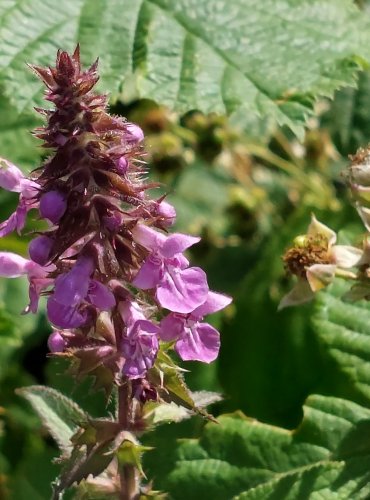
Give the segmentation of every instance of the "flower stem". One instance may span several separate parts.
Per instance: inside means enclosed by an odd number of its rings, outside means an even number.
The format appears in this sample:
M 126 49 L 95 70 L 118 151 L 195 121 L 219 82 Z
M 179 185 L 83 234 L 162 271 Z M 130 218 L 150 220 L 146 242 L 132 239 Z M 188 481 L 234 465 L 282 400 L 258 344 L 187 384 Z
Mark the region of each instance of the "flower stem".
M 118 420 L 121 425 L 122 430 L 130 431 L 131 417 L 131 406 L 130 395 L 131 389 L 130 384 L 127 380 L 127 382 L 118 387 Z
M 120 500 L 137 500 L 139 497 L 139 472 L 135 466 L 131 464 L 125 464 L 120 467 L 120 486 L 121 484 Z M 129 380 L 118 388 L 118 420 L 123 430 L 130 431 L 132 432 L 131 428 L 133 423 L 132 418 L 133 413 L 132 410 L 131 385 Z

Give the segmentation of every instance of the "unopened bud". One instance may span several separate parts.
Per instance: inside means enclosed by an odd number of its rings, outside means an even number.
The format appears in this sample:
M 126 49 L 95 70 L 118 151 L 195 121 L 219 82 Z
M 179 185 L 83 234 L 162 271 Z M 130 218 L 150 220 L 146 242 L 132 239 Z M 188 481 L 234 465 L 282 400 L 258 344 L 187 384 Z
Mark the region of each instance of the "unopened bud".
M 48 341 L 48 347 L 51 353 L 54 353 L 63 352 L 66 344 L 64 339 L 60 332 L 56 331 L 55 331 L 49 336 Z
M 140 143 L 144 138 L 144 134 L 141 128 L 137 125 L 132 123 L 128 123 L 126 126 L 126 129 L 128 133 L 126 139 L 129 143 Z
M 123 156 L 121 157 L 120 157 L 116 163 L 116 167 L 119 174 L 123 175 L 127 172 L 128 164 L 128 160 Z
M 49 260 L 50 252 L 53 245 L 53 240 L 45 235 L 41 235 L 32 240 L 29 245 L 29 250 L 28 248 L 30 258 L 39 265 L 44 266 Z
M 57 191 L 49 191 L 42 195 L 40 199 L 40 213 L 43 218 L 50 220 L 53 224 L 57 224 L 66 211 L 67 205 L 65 197 L 61 192 Z
M 164 219 L 163 221 L 165 225 L 169 226 L 173 225 L 176 219 L 176 211 L 174 207 L 169 203 L 163 200 L 158 206 L 158 215 Z

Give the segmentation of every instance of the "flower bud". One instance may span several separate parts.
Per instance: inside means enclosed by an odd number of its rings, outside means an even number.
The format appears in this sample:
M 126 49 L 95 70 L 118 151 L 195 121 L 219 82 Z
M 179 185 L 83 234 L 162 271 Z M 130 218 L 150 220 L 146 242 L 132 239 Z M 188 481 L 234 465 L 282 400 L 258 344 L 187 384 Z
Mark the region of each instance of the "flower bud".
M 164 221 L 163 221 L 165 225 L 169 226 L 173 225 L 176 219 L 176 211 L 174 207 L 169 203 L 165 201 L 162 201 L 162 202 L 158 204 L 157 212 L 160 217 L 163 217 Z
M 40 199 L 40 213 L 43 218 L 50 220 L 53 224 L 57 224 L 66 211 L 67 205 L 65 197 L 61 192 L 57 191 L 49 191 L 42 195 Z
M 65 348 L 65 341 L 62 335 L 58 331 L 54 331 L 49 337 L 47 342 L 50 352 L 53 353 L 63 352 Z
M 126 126 L 126 132 L 127 130 L 128 134 L 126 137 L 127 142 L 135 144 L 142 142 L 144 138 L 144 134 L 141 128 L 137 125 L 132 123 L 128 123 Z
M 53 245 L 53 240 L 45 235 L 42 235 L 37 237 L 30 242 L 28 250 L 30 258 L 39 265 L 44 266 L 48 262 L 51 249 Z
M 123 175 L 127 172 L 128 164 L 128 160 L 123 156 L 121 157 L 120 157 L 116 163 L 116 167 L 119 174 Z

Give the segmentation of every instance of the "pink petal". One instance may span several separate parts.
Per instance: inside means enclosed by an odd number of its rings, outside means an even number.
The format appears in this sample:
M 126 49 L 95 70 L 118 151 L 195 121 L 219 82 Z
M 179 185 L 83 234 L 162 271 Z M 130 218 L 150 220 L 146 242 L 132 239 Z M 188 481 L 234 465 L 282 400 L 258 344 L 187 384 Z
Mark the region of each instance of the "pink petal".
M 125 300 L 127 301 L 120 302 L 118 306 L 119 311 L 124 322 L 126 326 L 131 326 L 137 321 L 146 319 L 138 303 L 130 300 Z
M 161 248 L 166 239 L 165 235 L 159 232 L 154 229 L 143 224 L 137 224 L 132 231 L 132 235 L 135 241 L 149 250 L 156 251 Z
M 19 204 L 15 212 L 5 221 L 0 224 L 0 237 L 3 237 L 9 234 L 15 230 L 19 233 L 23 228 L 25 224 L 27 212 L 27 208 L 23 200 L 21 199 Z
M 163 274 L 163 265 L 161 260 L 157 258 L 153 255 L 150 255 L 145 261 L 133 281 L 132 284 L 137 287 L 144 290 L 154 288 L 161 281 Z
M 192 316 L 196 316 L 197 317 L 202 318 L 207 315 L 222 310 L 232 302 L 232 298 L 228 296 L 218 293 L 210 291 L 204 304 L 203 304 L 197 308 L 192 312 Z
M 51 278 L 47 278 L 30 276 L 33 271 L 29 271 L 29 296 L 30 301 L 28 305 L 25 310 L 25 313 L 31 312 L 36 314 L 38 307 L 39 299 L 41 292 L 53 284 L 54 280 Z M 40 268 L 39 273 L 40 275 L 40 270 L 43 268 Z M 33 262 L 29 264 L 34 264 Z
M 179 253 L 183 252 L 188 248 L 200 241 L 200 238 L 188 235 L 176 233 L 169 236 L 164 243 L 161 250 L 161 254 L 166 258 L 170 258 Z
M 28 270 L 29 260 L 24 258 L 17 254 L 10 252 L 0 252 L 0 276 L 10 278 L 15 278 L 27 274 Z
M 88 298 L 91 303 L 100 310 L 110 310 L 116 304 L 115 298 L 112 292 L 103 284 L 98 281 L 94 280 L 90 280 L 88 292 Z
M 21 193 L 21 181 L 25 177 L 19 168 L 10 162 L 4 159 L 0 158 L 0 187 L 8 191 L 16 192 Z
M 26 178 L 22 179 L 20 183 L 21 192 L 22 196 L 26 199 L 29 200 L 36 197 L 39 192 L 40 188 L 40 185 L 29 179 Z M 34 204 L 33 202 L 33 207 L 38 206 L 39 202 L 35 202 Z
M 47 314 L 49 319 L 51 323 L 60 328 L 65 329 L 73 328 L 77 328 L 81 326 L 86 323 L 87 317 L 86 313 L 80 313 L 76 308 L 62 305 L 58 302 L 52 296 L 48 299 L 47 306 Z
M 177 339 L 182 336 L 185 330 L 186 317 L 175 313 L 171 313 L 161 320 L 160 325 L 160 332 L 159 334 L 162 340 L 167 341 L 171 341 Z
M 55 283 L 54 298 L 57 302 L 66 306 L 75 306 L 85 299 L 87 295 L 90 282 L 89 278 L 93 271 L 93 260 L 86 257 L 80 257 L 72 269 L 72 270 L 64 274 L 58 276 Z
M 220 346 L 220 333 L 213 327 L 206 323 L 202 323 L 189 328 L 188 334 L 179 339 L 176 344 L 175 348 L 181 358 L 186 361 L 194 360 L 209 363 L 213 361 L 217 358 Z
M 194 267 L 183 270 L 170 267 L 165 274 L 164 278 L 158 286 L 156 294 L 157 299 L 161 306 L 166 308 L 173 312 L 188 313 L 205 302 L 208 292 L 208 287 L 206 275 L 202 269 Z

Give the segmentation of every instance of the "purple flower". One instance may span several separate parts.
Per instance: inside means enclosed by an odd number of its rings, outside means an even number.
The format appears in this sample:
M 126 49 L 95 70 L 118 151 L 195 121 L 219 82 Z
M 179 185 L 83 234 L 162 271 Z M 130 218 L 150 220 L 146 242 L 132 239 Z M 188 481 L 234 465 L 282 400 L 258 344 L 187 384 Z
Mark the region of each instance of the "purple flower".
M 143 264 L 132 283 L 143 290 L 156 288 L 156 297 L 160 305 L 174 312 L 189 313 L 202 304 L 206 299 L 209 290 L 205 272 L 198 267 L 188 268 L 189 261 L 183 256 L 182 252 L 200 240 L 200 238 L 177 233 L 167 236 L 144 225 L 137 225 L 132 232 L 135 240 L 151 252 Z
M 208 323 L 201 322 L 204 316 L 213 313 L 222 309 L 231 303 L 231 298 L 221 294 L 209 291 L 207 299 L 203 304 L 187 315 L 175 313 L 170 313 L 161 321 L 160 326 L 161 330 L 160 335 L 163 340 L 168 341 L 176 340 L 175 348 L 180 357 L 184 360 L 195 360 L 209 363 L 215 360 L 218 355 L 220 344 L 220 335 L 218 331 Z
M 76 307 L 72 307 L 63 305 L 58 302 L 51 296 L 47 302 L 47 314 L 50 322 L 56 326 L 62 329 L 77 328 L 87 323 L 88 317 L 88 313 L 86 309 L 80 310 Z
M 141 378 L 153 366 L 159 347 L 158 341 L 159 327 L 146 319 L 138 304 L 135 302 L 127 301 L 119 304 L 119 310 L 126 327 L 125 333 L 122 339 L 121 350 L 125 360 L 123 368 L 123 373 L 131 379 Z
M 53 283 L 53 279 L 47 277 L 48 272 L 54 270 L 55 266 L 51 265 L 46 267 L 42 267 L 31 260 L 26 259 L 12 252 L 0 252 L 0 276 L 10 278 L 16 278 L 25 275 L 28 277 L 29 283 L 29 292 L 30 302 L 28 306 L 26 307 L 25 312 L 31 312 L 35 313 L 37 310 L 39 297 L 41 292 Z
M 31 259 L 40 265 L 45 265 L 49 261 L 49 257 L 51 249 L 54 243 L 53 240 L 45 235 L 40 235 L 34 239 L 30 242 L 28 251 Z
M 19 233 L 24 228 L 27 212 L 31 209 L 37 207 L 37 203 L 32 201 L 32 199 L 37 193 L 39 186 L 34 182 L 26 178 L 20 170 L 10 162 L 4 159 L 0 158 L 0 187 L 9 191 L 20 193 L 19 204 L 15 212 L 5 221 L 0 224 L 0 237 L 6 236 L 15 230 Z
M 40 205 L 39 209 L 42 217 L 48 219 L 52 224 L 57 224 L 66 211 L 67 205 L 66 198 L 62 192 L 53 190 L 54 191 L 49 191 L 43 194 L 40 199 Z
M 77 261 L 73 268 L 67 273 L 61 275 L 56 279 L 55 284 L 54 293 L 49 299 L 47 305 L 47 309 L 49 320 L 55 325 L 60 328 L 77 328 L 85 324 L 88 319 L 88 311 L 81 306 L 86 303 L 90 304 L 101 310 L 110 310 L 115 304 L 115 298 L 111 291 L 103 284 L 91 278 L 94 270 L 94 262 L 92 258 L 82 256 Z

